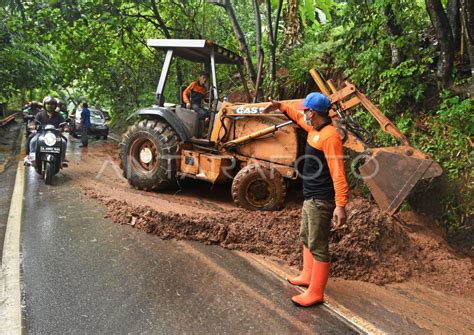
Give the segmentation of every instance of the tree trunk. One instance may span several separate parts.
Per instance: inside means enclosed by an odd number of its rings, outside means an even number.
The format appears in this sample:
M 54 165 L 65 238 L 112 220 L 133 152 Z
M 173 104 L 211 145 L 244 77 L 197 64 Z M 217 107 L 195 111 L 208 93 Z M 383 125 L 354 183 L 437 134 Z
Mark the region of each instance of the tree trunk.
M 288 0 L 287 10 L 284 12 L 285 28 L 284 44 L 289 47 L 290 47 L 302 41 L 302 26 L 299 14 L 298 7 L 298 0 Z
M 464 39 L 466 43 L 467 50 L 469 57 L 471 72 L 471 78 L 474 77 L 474 2 L 471 0 L 460 0 L 461 6 L 461 12 L 462 20 L 464 28 Z
M 440 49 L 440 55 L 437 66 L 437 76 L 442 88 L 448 88 L 453 84 L 452 73 L 454 55 L 453 42 L 453 37 L 447 16 L 444 10 L 440 0 L 425 0 L 427 10 L 436 33 Z
M 255 15 L 256 23 L 256 55 L 257 65 L 259 61 L 261 56 L 261 54 L 260 50 L 261 48 L 261 39 L 262 35 L 261 33 L 262 29 L 261 24 L 261 16 L 258 0 L 253 0 L 253 6 Z M 258 77 L 257 80 L 258 82 Z
M 24 87 L 21 88 L 20 97 L 20 105 L 21 109 L 25 104 L 26 100 L 26 88 Z
M 456 53 L 460 50 L 461 33 L 460 9 L 459 0 L 447 0 L 447 16 L 449 21 L 453 36 L 453 47 Z
M 389 4 L 383 8 L 383 13 L 387 19 L 386 25 L 385 26 L 385 30 L 389 36 L 395 38 L 400 37 L 402 33 L 401 29 L 396 22 L 396 18 L 391 5 Z M 396 45 L 395 41 L 390 42 L 391 56 L 391 64 L 395 66 L 399 64 L 403 61 L 402 55 L 400 49 Z
M 254 84 L 256 83 L 256 74 L 254 66 L 252 62 L 249 49 L 246 40 L 236 16 L 235 12 L 230 0 L 208 0 L 209 3 L 215 4 L 224 7 L 229 17 L 235 34 L 238 40 L 240 51 L 243 57 L 246 68 Z
M 266 6 L 267 26 L 268 35 L 270 48 L 270 77 L 272 84 L 276 78 L 276 56 L 277 42 L 278 22 L 282 5 L 282 0 L 279 1 L 276 17 L 275 26 L 273 29 L 272 22 L 271 12 L 272 14 L 271 4 L 270 0 L 265 1 Z
M 261 33 L 262 29 L 261 24 L 261 17 L 260 8 L 257 0 L 253 0 L 253 6 L 255 15 L 256 23 L 256 56 L 257 64 L 263 64 L 263 58 L 264 56 L 261 47 L 261 39 L 262 35 Z M 260 85 L 262 73 L 261 69 L 258 66 L 255 84 L 255 91 L 254 102 L 259 100 L 262 94 L 261 95 Z

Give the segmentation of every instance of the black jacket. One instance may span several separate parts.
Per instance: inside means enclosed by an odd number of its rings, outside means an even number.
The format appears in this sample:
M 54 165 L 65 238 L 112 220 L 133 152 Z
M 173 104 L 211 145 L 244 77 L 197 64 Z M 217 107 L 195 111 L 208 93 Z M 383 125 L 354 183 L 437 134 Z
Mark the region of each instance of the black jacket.
M 53 113 L 51 117 L 48 114 L 45 110 L 43 110 L 37 114 L 35 118 L 35 120 L 39 122 L 43 127 L 47 125 L 52 125 L 58 128 L 61 123 L 65 122 L 65 121 L 64 117 L 60 114 L 56 112 Z

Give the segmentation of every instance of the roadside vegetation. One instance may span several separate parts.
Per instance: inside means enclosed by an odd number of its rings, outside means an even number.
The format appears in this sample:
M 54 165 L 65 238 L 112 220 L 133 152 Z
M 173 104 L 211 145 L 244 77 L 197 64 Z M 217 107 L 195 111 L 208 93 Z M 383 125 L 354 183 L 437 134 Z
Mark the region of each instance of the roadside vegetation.
M 46 1 L 2 1 L 0 21 L 0 101 L 8 101 L 10 108 L 17 108 L 27 99 L 38 100 L 47 94 L 54 94 L 75 105 L 84 100 L 111 111 L 113 121 L 119 128 L 124 126 L 126 117 L 139 107 L 152 104 L 163 56 L 146 46 L 146 38 L 204 38 L 212 40 L 243 55 L 249 84 L 254 90 L 261 74 L 262 83 L 256 91 L 257 97 L 299 98 L 316 88 L 307 70 L 317 68 L 337 85 L 348 79 L 362 90 L 391 118 L 414 145 L 430 154 L 446 170 L 446 175 L 434 183 L 423 186 L 408 205 L 440 217 L 448 230 L 453 231 L 467 223 L 473 214 L 473 149 L 474 117 L 472 100 L 474 55 L 474 5 L 472 1 L 460 0 L 391 1 L 387 0 L 346 1 L 328 0 L 186 0 L 180 1 L 50 0 Z M 176 80 L 168 82 L 166 93 L 167 100 L 177 102 L 180 88 L 196 77 L 200 70 L 184 62 L 173 64 Z M 373 131 L 379 145 L 395 145 L 394 140 L 381 132 L 375 121 L 367 114 L 358 111 L 355 118 Z M 237 94 L 241 91 L 233 72 L 223 67 L 218 70 L 222 91 Z M 259 71 L 259 59 L 264 67 Z

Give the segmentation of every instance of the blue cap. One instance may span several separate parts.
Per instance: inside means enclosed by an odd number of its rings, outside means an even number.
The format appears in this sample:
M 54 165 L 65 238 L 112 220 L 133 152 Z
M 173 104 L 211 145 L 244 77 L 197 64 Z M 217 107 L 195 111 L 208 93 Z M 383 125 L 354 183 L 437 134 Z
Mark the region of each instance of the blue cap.
M 322 113 L 326 113 L 331 105 L 330 102 L 329 98 L 323 94 L 318 92 L 313 92 L 309 94 L 308 94 L 304 100 L 303 105 L 298 108 L 299 109 L 304 109 L 308 108 L 317 112 Z

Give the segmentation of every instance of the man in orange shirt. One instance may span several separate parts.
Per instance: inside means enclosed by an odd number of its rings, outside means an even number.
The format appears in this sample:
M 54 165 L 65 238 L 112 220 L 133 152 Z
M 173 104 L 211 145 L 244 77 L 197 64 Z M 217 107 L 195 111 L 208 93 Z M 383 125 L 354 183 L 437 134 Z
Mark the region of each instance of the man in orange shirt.
M 304 199 L 300 232 L 300 238 L 303 243 L 303 269 L 300 275 L 296 277 L 288 277 L 288 281 L 294 285 L 309 286 L 305 292 L 292 298 L 293 302 L 300 306 L 309 306 L 323 302 L 325 287 L 329 276 L 330 260 L 328 247 L 331 219 L 336 220 L 338 225 L 344 224 L 346 217 L 345 206 L 347 202 L 348 192 L 348 185 L 346 180 L 343 157 L 343 148 L 342 141 L 329 116 L 330 99 L 319 92 L 312 92 L 305 99 L 303 105 L 295 107 L 287 103 L 273 101 L 265 108 L 264 112 L 270 112 L 278 109 L 308 132 L 304 160 L 303 176 L 302 174 Z M 304 114 L 297 111 L 303 110 Z
M 201 107 L 203 100 L 207 98 L 208 94 L 207 88 L 206 86 L 209 76 L 208 72 L 202 71 L 197 81 L 191 82 L 189 86 L 183 91 L 183 101 L 186 105 L 186 108 L 191 109 L 198 113 L 200 121 L 202 121 L 210 115 L 209 111 Z

